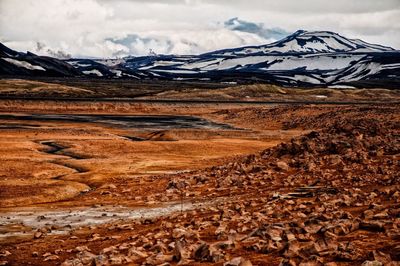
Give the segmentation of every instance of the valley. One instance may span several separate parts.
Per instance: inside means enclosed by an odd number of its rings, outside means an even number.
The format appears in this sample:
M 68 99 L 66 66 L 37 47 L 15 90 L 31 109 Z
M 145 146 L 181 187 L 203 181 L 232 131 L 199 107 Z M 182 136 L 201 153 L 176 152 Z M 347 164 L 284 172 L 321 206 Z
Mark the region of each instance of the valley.
M 201 97 L 228 92 L 226 88 L 163 92 L 173 94 L 174 103 L 152 102 L 66 101 L 47 98 L 55 85 L 31 81 L 31 85 L 42 87 L 43 97 L 35 100 L 9 99 L 0 100 L 0 177 L 0 262 L 5 265 L 172 265 L 251 265 L 274 265 L 302 262 L 338 265 L 360 264 L 367 260 L 399 260 L 398 216 L 399 212 L 399 129 L 400 115 L 395 91 L 387 91 L 393 103 L 381 104 L 272 104 L 220 103 L 210 102 L 186 103 L 177 101 L 201 92 Z M 254 86 L 246 91 L 252 97 L 300 95 L 284 87 L 266 92 Z M 378 102 L 387 97 L 378 90 L 365 90 L 362 95 Z M 349 90 L 341 101 L 358 101 L 355 91 Z M 72 92 L 83 88 L 77 85 Z M 9 80 L 8 84 L 21 82 Z M 311 97 L 306 93 L 300 97 Z

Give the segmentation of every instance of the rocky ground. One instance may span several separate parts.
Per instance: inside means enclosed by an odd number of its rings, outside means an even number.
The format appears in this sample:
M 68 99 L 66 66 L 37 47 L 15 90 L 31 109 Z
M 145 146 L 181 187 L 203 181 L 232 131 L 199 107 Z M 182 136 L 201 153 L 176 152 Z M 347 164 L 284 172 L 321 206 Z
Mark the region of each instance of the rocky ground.
M 297 129 L 305 132 L 274 147 L 249 155 L 236 156 L 209 168 L 180 173 L 149 176 L 148 190 L 143 192 L 145 201 L 157 204 L 167 201 L 182 204 L 182 210 L 166 215 L 131 220 L 123 219 L 104 224 L 80 226 L 64 234 L 54 234 L 59 229 L 49 220 L 47 224 L 37 230 L 33 237 L 0 242 L 0 265 L 212 265 L 242 266 L 255 265 L 400 265 L 400 113 L 397 105 L 390 106 L 340 107 L 290 106 L 286 107 L 223 109 L 201 114 L 210 119 L 256 130 L 278 130 Z M 122 188 L 129 189 L 132 185 L 127 179 L 104 188 L 118 202 Z M 197 208 L 189 209 L 183 208 L 188 202 L 196 203 Z M 152 190 L 152 183 L 157 184 L 157 189 Z

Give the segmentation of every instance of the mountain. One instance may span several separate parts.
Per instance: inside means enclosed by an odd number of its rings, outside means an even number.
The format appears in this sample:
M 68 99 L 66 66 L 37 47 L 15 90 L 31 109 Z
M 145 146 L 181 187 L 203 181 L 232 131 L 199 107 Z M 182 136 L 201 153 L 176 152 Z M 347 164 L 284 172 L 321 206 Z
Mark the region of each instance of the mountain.
M 228 55 L 263 54 L 283 54 L 292 53 L 296 54 L 303 53 L 326 53 L 349 52 L 376 52 L 391 51 L 395 50 L 392 48 L 374 44 L 370 44 L 360 40 L 348 39 L 336 33 L 327 31 L 318 31 L 308 32 L 300 29 L 293 34 L 286 37 L 279 41 L 267 45 L 253 46 L 231 49 L 227 49 L 211 52 L 214 55 Z
M 266 45 L 245 47 L 221 50 L 194 56 L 183 56 L 163 55 L 147 57 L 130 58 L 120 65 L 131 70 L 144 72 L 150 78 L 181 79 L 198 79 L 220 81 L 260 81 L 273 83 L 285 86 L 332 86 L 337 85 L 368 86 L 398 86 L 400 82 L 400 52 L 388 47 L 372 44 L 359 40 L 348 39 L 336 33 L 325 31 L 312 32 L 298 31 L 293 34 L 277 42 Z
M 0 43 L 0 75 L 25 76 L 78 76 L 82 74 L 82 73 L 72 66 L 64 61 L 51 57 L 43 56 L 39 56 L 29 52 L 25 53 L 18 52 L 11 49 Z
M 52 58 L 16 52 L 4 46 L 0 46 L 0 74 L 31 75 L 60 75 L 89 76 L 95 78 L 117 78 L 183 80 L 203 80 L 219 82 L 266 82 L 286 86 L 339 86 L 400 87 L 400 51 L 382 45 L 370 44 L 360 40 L 348 39 L 336 33 L 327 31 L 297 31 L 291 35 L 271 44 L 220 50 L 198 55 L 156 55 L 137 57 L 126 57 L 122 59 L 104 59 L 100 60 L 86 59 L 70 59 L 62 61 Z

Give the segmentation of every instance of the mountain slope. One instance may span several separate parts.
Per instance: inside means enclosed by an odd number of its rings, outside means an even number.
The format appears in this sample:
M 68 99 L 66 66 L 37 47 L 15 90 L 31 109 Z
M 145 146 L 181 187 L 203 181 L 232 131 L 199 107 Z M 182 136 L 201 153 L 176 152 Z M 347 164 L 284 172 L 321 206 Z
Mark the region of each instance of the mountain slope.
M 39 56 L 29 52 L 25 53 L 18 52 L 11 49 L 0 43 L 0 75 L 39 76 L 78 76 L 83 74 L 78 70 L 69 64 L 61 60 L 55 58 L 44 56 Z

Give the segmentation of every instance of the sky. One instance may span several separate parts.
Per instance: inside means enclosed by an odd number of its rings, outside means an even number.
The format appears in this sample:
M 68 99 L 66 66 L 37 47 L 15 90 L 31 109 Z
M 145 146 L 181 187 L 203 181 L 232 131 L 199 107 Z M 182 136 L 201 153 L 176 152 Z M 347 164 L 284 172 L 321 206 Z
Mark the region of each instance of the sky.
M 62 58 L 69 57 L 97 57 L 102 58 L 146 55 L 150 53 L 165 54 L 196 54 L 226 48 L 270 43 L 298 30 L 327 30 L 336 32 L 346 37 L 389 46 L 400 50 L 400 0 L 234 0 L 0 0 L 0 41 L 12 49 L 24 52 L 28 50 L 37 54 L 54 56 Z

